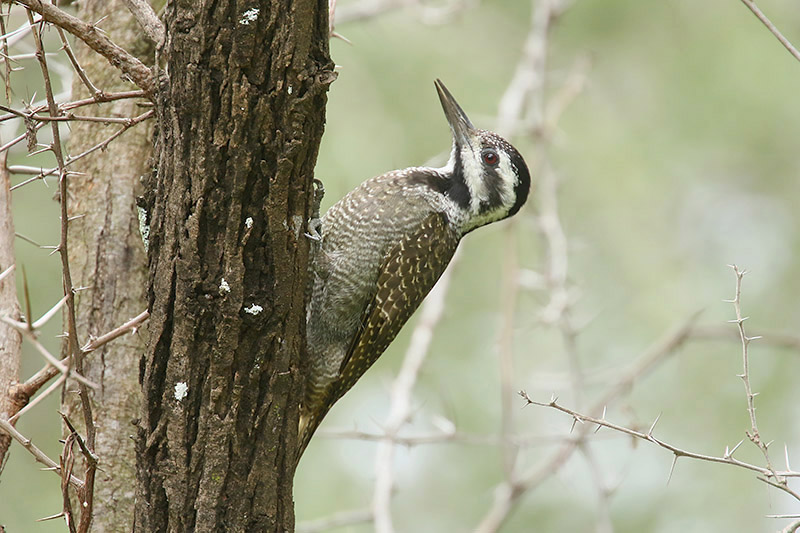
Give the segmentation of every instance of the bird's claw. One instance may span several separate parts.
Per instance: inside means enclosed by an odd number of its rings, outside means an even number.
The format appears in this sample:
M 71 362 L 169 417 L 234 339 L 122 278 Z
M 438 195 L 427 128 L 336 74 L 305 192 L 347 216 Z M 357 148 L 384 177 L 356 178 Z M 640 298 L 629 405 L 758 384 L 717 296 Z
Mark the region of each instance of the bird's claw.
M 305 236 L 313 241 L 318 242 L 322 242 L 322 236 L 321 231 L 322 227 L 322 223 L 320 218 L 312 218 L 308 224 L 308 230 L 305 234 Z

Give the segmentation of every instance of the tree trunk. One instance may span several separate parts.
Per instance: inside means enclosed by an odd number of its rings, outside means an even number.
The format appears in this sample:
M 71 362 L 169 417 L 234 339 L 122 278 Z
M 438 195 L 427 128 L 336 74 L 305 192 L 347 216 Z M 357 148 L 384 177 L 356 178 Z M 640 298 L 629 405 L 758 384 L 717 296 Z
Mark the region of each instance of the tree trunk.
M 0 417 L 7 418 L 17 413 L 28 402 L 28 397 L 18 391 L 22 337 L 18 331 L 4 322 L 0 322 Z M 10 175 L 6 169 L 7 151 L 0 155 L 0 274 L 15 265 L 14 241 L 15 234 L 11 208 Z M 0 316 L 7 316 L 19 321 L 19 312 L 15 279 L 15 272 L 11 271 L 0 283 Z M 0 430 L 0 474 L 7 460 L 11 437 Z
M 150 207 L 150 344 L 143 367 L 144 410 L 137 441 L 137 480 L 136 531 L 293 531 L 292 488 L 299 404 L 302 388 L 300 361 L 305 329 L 304 288 L 306 283 L 309 242 L 304 235 L 311 203 L 313 170 L 323 129 L 326 89 L 334 77 L 328 53 L 327 3 L 323 0 L 272 0 L 247 9 L 227 0 L 169 2 L 164 16 L 168 36 L 163 50 L 169 81 L 160 83 L 158 98 L 157 171 L 146 194 Z
M 77 162 L 74 169 L 86 175 L 70 178 L 70 217 L 79 216 L 69 223 L 70 261 L 74 285 L 88 288 L 76 294 L 76 317 L 80 341 L 84 343 L 92 336 L 104 334 L 142 312 L 146 307 L 147 269 L 145 252 L 139 230 L 135 198 L 142 191 L 141 176 L 150 173 L 153 142 L 153 120 L 129 130 L 113 142 L 108 149 Z M 85 375 L 102 387 L 92 393 L 92 408 L 97 431 L 95 449 L 99 461 L 94 492 L 93 531 L 130 531 L 133 521 L 135 474 L 134 426 L 130 422 L 139 416 L 141 405 L 141 390 L 138 380 L 139 362 L 144 353 L 145 336 L 141 334 L 124 336 L 88 355 L 84 364 Z M 116 42 L 144 60 L 152 54 L 153 47 L 145 42 L 140 29 L 121 0 L 81 0 L 78 15 L 85 21 L 103 20 L 102 27 Z M 132 90 L 132 85 L 122 80 L 117 70 L 109 67 L 107 60 L 76 39 L 74 50 L 90 81 L 102 91 Z M 120 128 L 119 124 L 107 126 L 89 122 L 76 122 L 71 125 L 69 147 L 71 154 L 78 154 L 104 140 Z M 86 115 L 131 117 L 145 111 L 133 101 L 122 100 L 90 107 Z M 66 394 L 63 407 L 72 422 L 84 432 L 80 401 L 76 394 Z M 77 75 L 73 83 L 74 99 L 92 96 Z M 78 389 L 73 382 L 67 390 Z

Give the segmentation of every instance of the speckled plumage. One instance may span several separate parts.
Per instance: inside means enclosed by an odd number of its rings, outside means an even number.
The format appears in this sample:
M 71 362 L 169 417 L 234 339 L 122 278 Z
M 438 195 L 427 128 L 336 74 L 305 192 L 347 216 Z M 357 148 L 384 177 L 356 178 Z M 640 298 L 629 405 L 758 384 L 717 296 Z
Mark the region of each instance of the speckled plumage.
M 307 320 L 308 376 L 300 420 L 299 453 L 303 452 L 317 426 L 330 408 L 382 354 L 445 270 L 464 234 L 478 227 L 514 214 L 527 198 L 530 180 L 523 158 L 511 145 L 495 134 L 473 128 L 469 120 L 443 85 L 436 81 L 442 103 L 454 134 L 453 152 L 447 166 L 441 169 L 415 167 L 389 172 L 366 181 L 330 208 L 321 219 L 322 239 L 312 261 L 310 295 Z M 494 164 L 486 163 L 488 151 L 497 156 Z

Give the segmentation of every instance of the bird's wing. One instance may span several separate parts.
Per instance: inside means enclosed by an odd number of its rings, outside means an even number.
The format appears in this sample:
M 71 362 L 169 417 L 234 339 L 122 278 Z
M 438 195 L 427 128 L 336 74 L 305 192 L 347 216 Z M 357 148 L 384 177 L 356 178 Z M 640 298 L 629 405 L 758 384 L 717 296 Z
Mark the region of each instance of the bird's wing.
M 362 316 L 361 327 L 342 362 L 338 378 L 324 394 L 326 408 L 322 413 L 308 413 L 300 419 L 300 455 L 305 448 L 313 433 L 330 407 L 349 390 L 386 349 L 443 273 L 456 250 L 460 237 L 448 224 L 445 215 L 441 213 L 433 213 L 424 219 L 415 230 L 405 235 L 390 249 L 378 275 L 375 293 Z
M 390 250 L 378 276 L 375 295 L 365 310 L 362 320 L 362 326 L 340 368 L 339 393 L 334 401 L 352 387 L 363 374 L 378 358 L 385 351 L 443 273 L 456 250 L 459 240 L 458 235 L 450 229 L 444 214 L 434 213 L 425 218 L 416 230 L 403 238 Z

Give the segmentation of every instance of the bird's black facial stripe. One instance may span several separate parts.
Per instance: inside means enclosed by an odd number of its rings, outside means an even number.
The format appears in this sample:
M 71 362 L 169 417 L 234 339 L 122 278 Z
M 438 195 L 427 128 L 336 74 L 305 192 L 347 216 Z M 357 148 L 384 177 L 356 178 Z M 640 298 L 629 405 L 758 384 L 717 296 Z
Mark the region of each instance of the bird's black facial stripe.
M 423 185 L 438 193 L 445 195 L 456 203 L 460 208 L 467 209 L 470 203 L 470 194 L 465 182 L 461 168 L 460 161 L 457 160 L 453 174 L 449 179 L 433 169 L 420 169 L 416 172 L 409 174 L 407 180 L 410 185 Z
M 448 180 L 440 174 L 431 169 L 418 169 L 420 170 L 409 175 L 407 179 L 410 185 L 423 185 L 439 193 L 444 194 L 447 190 L 449 186 Z
M 480 213 L 482 214 L 500 207 L 504 204 L 502 196 L 503 188 L 502 178 L 498 175 L 496 166 L 492 166 L 484 169 L 484 182 L 486 189 L 487 198 L 480 203 Z
M 457 204 L 461 208 L 465 210 L 469 208 L 471 199 L 471 194 L 465 180 L 464 175 L 463 166 L 461 160 L 457 157 L 455 161 L 452 178 L 448 181 L 448 187 L 445 193 L 447 197 Z
M 514 148 L 509 145 L 511 149 L 509 153 L 511 160 L 511 164 L 518 176 L 518 180 L 514 188 L 515 198 L 515 202 L 509 211 L 508 216 L 512 216 L 519 211 L 526 201 L 529 193 L 531 182 L 529 171 L 525 162 L 520 153 Z
M 498 152 L 507 152 L 507 144 L 504 140 L 489 132 L 484 132 L 486 135 L 482 141 L 480 156 L 483 169 L 483 180 L 485 197 L 481 202 L 479 208 L 480 215 L 504 206 L 503 198 L 504 186 L 503 179 L 499 173 L 499 169 L 500 157 Z

